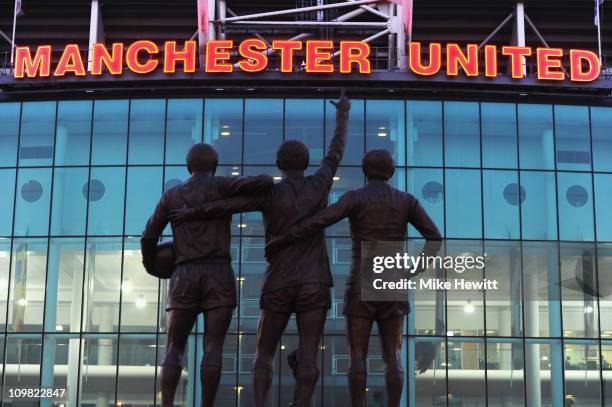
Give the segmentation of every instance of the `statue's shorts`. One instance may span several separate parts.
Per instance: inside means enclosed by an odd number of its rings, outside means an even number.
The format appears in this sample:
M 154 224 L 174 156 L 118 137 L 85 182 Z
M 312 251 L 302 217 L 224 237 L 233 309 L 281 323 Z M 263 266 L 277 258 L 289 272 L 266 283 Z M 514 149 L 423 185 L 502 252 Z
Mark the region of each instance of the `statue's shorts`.
M 344 305 L 343 314 L 347 317 L 358 317 L 373 320 L 382 320 L 405 315 L 409 313 L 410 307 L 408 301 L 361 301 L 359 293 L 354 293 L 346 292 L 344 300 Z
M 180 309 L 201 312 L 216 308 L 230 306 L 235 308 L 237 304 L 236 285 L 236 280 L 230 263 L 215 263 L 196 261 L 178 265 L 170 280 L 166 305 L 166 311 Z
M 297 313 L 314 309 L 322 308 L 327 309 L 331 308 L 331 301 L 330 286 L 324 284 L 314 283 L 308 283 L 284 288 L 263 293 L 260 299 L 260 308 L 263 310 L 281 313 Z

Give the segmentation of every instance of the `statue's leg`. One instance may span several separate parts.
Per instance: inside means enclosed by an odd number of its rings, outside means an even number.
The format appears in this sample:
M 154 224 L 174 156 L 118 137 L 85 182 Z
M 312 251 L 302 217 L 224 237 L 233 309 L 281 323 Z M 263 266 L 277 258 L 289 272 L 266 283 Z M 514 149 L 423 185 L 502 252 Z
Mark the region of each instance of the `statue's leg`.
M 349 352 L 349 371 L 348 375 L 349 387 L 351 398 L 351 405 L 354 407 L 365 407 L 365 402 L 367 375 L 366 362 L 368 351 L 369 338 L 373 322 L 371 319 L 352 316 L 346 316 Z
M 268 391 L 272 381 L 272 362 L 275 352 L 277 346 L 289 320 L 291 313 L 282 313 L 266 310 L 262 310 L 260 315 L 257 338 L 257 348 L 253 371 L 254 403 L 255 407 L 265 407 Z
M 204 314 L 205 331 L 203 341 L 204 354 L 201 363 L 201 368 L 200 377 L 202 385 L 202 407 L 213 407 L 221 375 L 223 348 L 225 337 L 230 325 L 234 308 L 231 306 L 209 309 Z
M 327 314 L 327 308 L 316 308 L 310 310 L 297 313 L 297 324 L 299 336 L 298 361 L 296 380 L 296 384 L 298 388 L 298 406 L 303 407 L 310 407 L 312 397 L 319 375 L 319 370 L 317 366 L 317 356 L 324 327 Z
M 401 315 L 377 321 L 380 334 L 381 345 L 386 369 L 385 380 L 388 396 L 388 407 L 399 407 L 403 390 L 404 374 L 401 359 L 401 351 L 404 316 Z
M 166 353 L 162 365 L 160 375 L 160 384 L 162 396 L 162 407 L 172 407 L 176 391 L 183 367 L 183 357 L 188 337 L 196 320 L 197 313 L 190 310 L 177 309 L 167 310 L 166 326 L 167 330 Z

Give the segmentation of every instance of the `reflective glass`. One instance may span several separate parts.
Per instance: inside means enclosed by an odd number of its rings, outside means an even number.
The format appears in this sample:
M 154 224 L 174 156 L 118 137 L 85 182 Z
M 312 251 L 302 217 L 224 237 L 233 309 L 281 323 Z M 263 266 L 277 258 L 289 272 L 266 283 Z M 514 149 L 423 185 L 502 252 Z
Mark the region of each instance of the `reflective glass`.
M 445 170 L 445 184 L 446 234 L 447 237 L 467 238 L 482 238 L 481 188 L 481 175 L 479 170 Z
M 128 159 L 129 164 L 162 164 L 164 155 L 164 135 L 166 101 L 162 99 L 156 99 L 148 100 L 132 100 L 130 106 L 129 141 L 129 146 Z
M 345 149 L 344 156 L 341 163 L 343 165 L 361 165 L 362 159 L 365 152 L 365 101 L 352 99 L 348 126 L 347 143 Z M 335 128 L 336 109 L 329 101 L 325 101 L 325 153 L 332 139 Z M 311 164 L 315 165 L 319 163 L 311 161 Z
M 472 102 L 444 102 L 444 140 L 445 162 L 445 166 L 475 167 L 479 167 L 481 159 L 479 108 L 479 104 Z
M 18 169 L 17 192 L 15 214 L 15 223 L 14 234 L 17 236 L 42 236 L 48 234 L 51 190 L 51 168 L 41 168 L 39 169 Z
M 556 150 L 557 168 L 564 170 L 578 170 L 587 171 L 591 170 L 591 153 L 590 140 L 589 117 L 589 109 L 585 106 L 571 106 L 555 105 L 554 109 L 555 125 L 555 136 Z
M 20 117 L 20 111 L 21 107 L 20 103 L 0 103 L 0 150 L 3 154 L 0 154 L 0 166 L 15 166 L 17 157 L 17 142 L 19 133 Z
M 114 165 L 125 164 L 126 160 L 129 104 L 129 100 L 99 100 L 94 102 L 94 118 L 92 138 L 92 154 L 91 163 L 94 165 Z
M 485 379 L 486 353 L 484 341 L 471 339 L 459 341 L 455 339 L 448 341 L 447 357 L 448 376 L 448 388 L 449 400 L 460 399 L 462 404 L 482 405 L 486 405 L 486 384 Z M 470 386 L 466 386 L 462 376 L 463 371 L 470 371 Z
M 204 142 L 213 145 L 217 151 L 219 155 L 220 164 L 224 165 L 235 164 L 240 164 L 242 160 L 243 107 L 243 99 L 206 99 L 205 104 Z
M 58 105 L 56 137 L 55 148 L 55 165 L 88 165 L 90 160 L 90 150 L 92 107 L 93 103 L 90 101 L 60 101 Z
M 486 364 L 488 380 L 489 381 L 487 390 L 488 406 L 496 406 L 521 407 L 525 405 L 524 378 L 523 347 L 521 339 L 509 341 L 488 341 L 486 347 Z
M 558 173 L 558 195 L 559 217 L 559 236 L 561 240 L 580 241 L 594 241 L 593 207 L 593 196 L 591 183 L 592 179 L 590 174 L 574 173 Z
M 43 344 L 43 352 L 41 374 L 40 382 L 42 387 L 60 389 L 67 389 L 62 397 L 55 397 L 43 400 L 40 405 L 45 405 L 44 401 L 49 402 L 49 405 L 65 403 L 67 405 L 77 405 L 78 386 L 79 354 L 79 334 L 51 334 L 49 335 L 44 335 Z
M 56 102 L 26 102 L 22 104 L 21 127 L 21 131 L 19 149 L 19 165 L 24 166 L 50 166 L 53 162 L 53 155 L 55 132 Z
M 4 170 L 0 170 L 0 190 L 5 192 L 4 193 L 3 199 L 0 199 L 0 236 L 8 236 L 12 235 L 14 195 L 15 187 L 15 176 L 16 172 L 15 169 L 6 169 Z
M 285 104 L 284 140 L 298 140 L 304 143 L 308 147 L 310 154 L 310 165 L 318 165 L 324 156 L 324 105 L 325 101 L 320 99 L 286 99 Z M 333 136 L 330 133 L 329 137 Z
M 517 135 L 516 112 L 516 105 L 508 103 L 481 103 L 483 166 L 490 168 L 517 168 Z
M 564 403 L 563 388 L 563 354 L 561 344 L 559 340 L 533 340 L 527 339 L 525 346 L 525 359 L 526 407 L 538 407 L 548 405 L 553 406 L 572 405 Z
M 409 169 L 407 177 L 408 188 L 408 192 L 415 196 L 419 201 L 421 205 L 432 219 L 441 233 L 444 233 L 444 197 L 443 170 L 439 169 Z M 409 228 L 409 236 L 421 236 L 411 225 Z
M 152 214 L 161 196 L 162 190 L 162 167 L 129 167 L 128 171 L 126 206 L 125 234 L 132 235 L 140 235 L 144 229 L 146 223 L 148 219 Z
M 79 404 L 86 405 L 115 406 L 115 391 L 117 368 L 118 339 L 116 335 L 84 335 L 82 341 L 82 347 L 80 363 L 80 371 Z M 100 380 L 93 380 L 95 371 L 100 372 Z
M 546 105 L 518 104 L 519 151 L 520 165 L 521 169 L 555 169 L 554 154 L 554 140 L 553 123 L 552 106 Z
M 600 350 L 597 342 L 573 341 L 565 341 L 564 346 L 565 404 L 568 405 L 572 400 L 574 405 L 594 406 L 598 405 L 602 405 L 602 393 L 600 371 Z
M 521 207 L 522 229 L 522 235 L 523 239 L 539 240 L 555 240 L 557 236 L 556 188 L 555 183 L 555 175 L 551 172 L 537 172 L 521 171 L 520 176 L 520 186 L 525 192 L 525 197 Z
M 595 192 L 595 207 L 597 231 L 597 240 L 602 241 L 612 241 L 612 174 L 594 174 Z
M 283 108 L 284 104 L 282 99 L 246 99 L 245 104 L 244 133 L 244 164 L 271 164 L 276 162 L 276 151 L 282 140 L 283 134 Z
M 51 223 L 51 235 L 60 236 L 67 236 L 84 235 L 85 233 L 87 202 L 87 183 L 89 172 L 88 168 L 56 168 L 54 172 L 52 216 Z
M 406 146 L 405 103 L 402 101 L 388 100 L 366 100 L 366 152 L 375 149 L 385 149 L 392 153 L 394 159 L 397 165 L 401 166 L 405 165 Z
M 591 126 L 593 162 L 593 169 L 596 171 L 612 171 L 612 147 L 612 108 L 596 107 L 591 107 Z
M 186 155 L 191 145 L 202 141 L 202 121 L 203 103 L 202 99 L 169 99 L 167 103 L 166 142 L 166 148 L 165 159 L 167 164 L 185 164 Z
M 520 236 L 519 207 L 526 198 L 526 193 L 522 190 L 518 182 L 517 172 L 513 171 L 502 171 L 484 170 L 483 175 L 484 215 L 484 228 L 485 238 L 498 239 L 518 239 Z
M 98 168 L 92 168 L 88 185 L 88 199 L 89 203 L 88 214 L 88 235 L 117 235 L 122 233 L 123 229 L 124 198 L 125 182 L 125 168 L 102 167 Z
M 119 341 L 118 358 L 117 400 L 116 405 L 123 405 L 128 404 L 130 400 L 154 400 L 156 384 L 155 375 L 158 363 L 156 359 L 157 355 L 156 339 L 155 335 L 121 335 Z M 132 373 L 137 370 L 143 373 L 137 376 Z
M 7 238 L 0 238 L 0 294 L 0 318 L 0 332 L 4 332 L 6 325 L 6 319 L 7 303 L 9 292 L 9 281 L 11 269 L 11 240 Z M 2 360 L 0 357 L 0 363 Z M 0 356 L 2 356 L 1 352 Z
M 407 123 L 408 156 L 407 161 L 408 165 L 423 166 L 442 166 L 442 102 L 432 101 L 407 101 L 406 107 Z
M 40 334 L 8 334 L 5 340 L 5 364 L 9 369 L 4 370 L 2 402 L 3 400 L 3 405 L 9 405 L 13 403 L 15 399 L 9 397 L 8 389 L 23 388 L 38 388 L 40 383 L 40 367 L 42 352 L 42 339 Z M 26 406 L 29 401 L 25 401 Z

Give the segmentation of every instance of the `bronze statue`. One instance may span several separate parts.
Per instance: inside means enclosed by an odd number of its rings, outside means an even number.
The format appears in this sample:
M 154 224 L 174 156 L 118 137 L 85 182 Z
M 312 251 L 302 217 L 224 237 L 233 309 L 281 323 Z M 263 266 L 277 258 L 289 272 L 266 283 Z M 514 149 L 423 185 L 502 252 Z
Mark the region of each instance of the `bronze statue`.
M 261 311 L 257 339 L 257 351 L 253 370 L 254 406 L 261 407 L 265 405 L 272 378 L 272 361 L 278 344 L 292 313 L 296 313 L 299 338 L 296 377 L 298 397 L 297 406 L 310 406 L 312 397 L 319 375 L 317 355 L 328 310 L 331 306 L 330 288 L 333 284 L 323 230 L 286 246 L 283 256 L 277 256 L 270 261 L 266 271 L 260 302 Z M 282 171 L 284 179 L 275 185 L 270 192 L 256 196 L 243 196 L 173 213 L 176 221 L 223 216 L 236 212 L 262 211 L 266 241 L 270 241 L 271 237 L 282 233 L 301 220 L 316 213 L 326 207 L 330 190 L 345 149 L 350 102 L 343 91 L 339 101 L 334 104 L 337 110 L 335 131 L 326 155 L 314 175 L 305 177 L 304 173 L 309 163 L 309 151 L 301 141 L 290 140 L 281 144 L 277 151 L 277 166 Z
M 266 255 L 270 260 L 292 256 L 289 248 L 344 218 L 349 218 L 352 241 L 352 260 L 350 274 L 346 287 L 344 313 L 346 317 L 349 352 L 349 384 L 352 406 L 363 407 L 365 402 L 367 374 L 366 363 L 370 333 L 374 320 L 378 325 L 386 370 L 385 379 L 388 395 L 388 406 L 399 407 L 402 394 L 404 375 L 400 356 L 404 317 L 409 311 L 408 301 L 361 301 L 361 241 L 405 241 L 408 223 L 412 224 L 427 240 L 425 255 L 435 255 L 441 244 L 441 236 L 436 226 L 416 199 L 411 195 L 391 187 L 387 182 L 395 172 L 395 165 L 389 152 L 385 150 L 372 150 L 365 155 L 363 161 L 363 171 L 367 179 L 367 186 L 345 193 L 339 201 L 290 229 L 267 244 Z M 434 359 L 435 352 L 420 345 L 416 361 L 417 371 L 424 372 Z
M 213 407 L 221 373 L 223 343 L 232 318 L 233 310 L 237 304 L 234 273 L 231 267 L 230 242 L 231 236 L 231 214 L 219 218 L 194 222 L 172 223 L 173 243 L 176 260 L 176 268 L 170 279 L 166 309 L 166 326 L 167 330 L 166 353 L 161 367 L 160 379 L 163 407 L 172 407 L 183 366 L 183 357 L 188 337 L 199 313 L 204 312 L 205 331 L 203 343 L 204 355 L 201 363 L 202 407 Z M 201 205 L 206 202 L 224 199 L 241 194 L 259 194 L 270 189 L 274 183 L 270 176 L 244 177 L 220 177 L 214 176 L 218 161 L 218 155 L 212 146 L 205 144 L 194 144 L 189 151 L 186 160 L 191 178 L 164 193 L 146 226 L 141 239 L 142 262 L 149 273 L 159 275 L 155 262 L 158 241 L 165 227 L 170 220 L 170 212 L 176 209 Z

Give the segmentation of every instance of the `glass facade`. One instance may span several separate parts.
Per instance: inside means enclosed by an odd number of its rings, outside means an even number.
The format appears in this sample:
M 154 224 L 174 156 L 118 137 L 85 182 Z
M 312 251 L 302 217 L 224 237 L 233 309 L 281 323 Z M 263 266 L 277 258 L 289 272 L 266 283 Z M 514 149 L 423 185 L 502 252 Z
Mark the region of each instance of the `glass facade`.
M 562 105 L 367 99 L 352 101 L 348 145 L 329 200 L 334 203 L 345 191 L 365 184 L 360 165 L 364 151 L 376 148 L 390 149 L 399 167 L 391 183 L 416 195 L 447 238 L 447 251 L 460 251 L 477 243 L 492 259 L 484 272 L 519 284 L 489 299 L 484 292 L 468 300 L 447 296 L 443 313 L 447 332 L 436 332 L 434 299 L 416 296 L 407 322 L 403 353 L 406 375 L 404 403 L 411 406 L 595 406 L 612 404 L 612 108 Z M 323 99 L 197 99 L 193 98 L 0 103 L 0 353 L 3 406 L 13 406 L 6 389 L 20 387 L 67 387 L 65 405 L 104 406 L 160 406 L 158 375 L 165 342 L 164 305 L 168 281 L 152 278 L 142 269 L 138 237 L 162 192 L 189 177 L 183 161 L 191 143 L 203 141 L 213 144 L 220 154 L 219 174 L 236 176 L 266 173 L 279 178 L 275 163 L 276 146 L 284 139 L 300 139 L 310 148 L 313 166 L 322 158 L 333 131 L 334 108 Z M 225 345 L 223 375 L 217 401 L 218 406 L 251 406 L 251 364 L 254 359 L 259 297 L 265 264 L 261 215 L 251 213 L 234 216 L 232 250 L 240 300 Z M 321 346 L 316 406 L 346 405 L 348 356 L 342 313 L 344 286 L 350 260 L 348 225 L 345 220 L 327 230 L 327 239 L 335 280 L 332 305 Z M 275 375 L 270 395 L 272 405 L 288 405 L 293 395 L 293 379 L 285 357 L 297 346 L 296 323 L 291 320 L 274 361 Z M 199 359 L 202 353 L 203 320 L 201 315 L 188 343 L 188 356 L 176 403 L 190 407 L 199 403 Z M 368 406 L 385 405 L 383 356 L 374 330 L 369 349 Z M 419 342 L 434 342 L 439 348 L 433 368 L 423 375 L 414 375 L 413 351 Z

